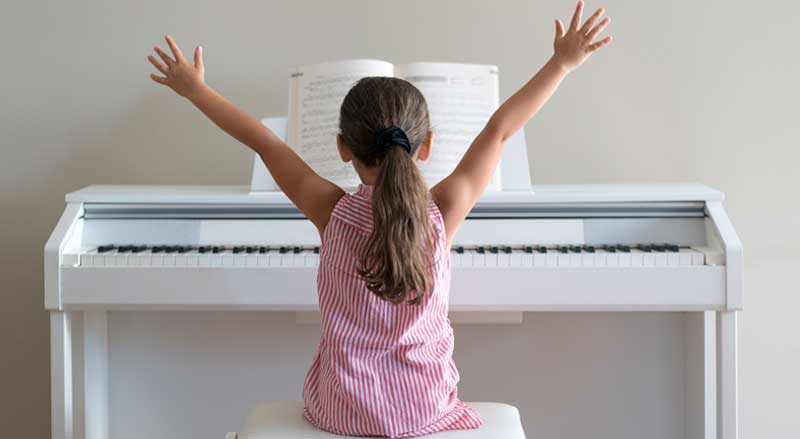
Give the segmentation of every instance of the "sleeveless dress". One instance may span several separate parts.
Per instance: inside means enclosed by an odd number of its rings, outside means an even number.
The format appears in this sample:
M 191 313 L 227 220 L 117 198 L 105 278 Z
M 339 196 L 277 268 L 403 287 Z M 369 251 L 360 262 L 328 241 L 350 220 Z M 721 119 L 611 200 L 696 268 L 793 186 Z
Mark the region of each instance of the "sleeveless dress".
M 452 357 L 454 336 L 447 314 L 450 279 L 450 255 L 447 249 L 443 218 L 434 201 L 430 202 L 429 213 L 435 236 L 432 291 L 418 304 L 393 304 L 378 297 L 368 289 L 356 270 L 360 248 L 367 240 L 372 227 L 371 196 L 375 186 L 361 184 L 354 194 L 345 194 L 336 204 L 322 237 L 317 281 L 322 334 L 318 349 L 303 383 L 304 417 L 317 428 L 336 434 L 356 436 L 380 436 L 398 438 L 421 436 L 441 431 L 478 428 L 484 423 L 479 413 L 457 398 L 457 384 L 460 377 Z

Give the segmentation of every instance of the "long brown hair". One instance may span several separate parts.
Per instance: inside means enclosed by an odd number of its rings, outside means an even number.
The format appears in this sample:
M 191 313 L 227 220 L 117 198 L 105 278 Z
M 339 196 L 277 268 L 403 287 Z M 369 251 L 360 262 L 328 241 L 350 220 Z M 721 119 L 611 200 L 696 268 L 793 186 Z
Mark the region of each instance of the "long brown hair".
M 402 303 L 411 290 L 417 294 L 408 302 L 417 305 L 431 286 L 431 257 L 433 240 L 428 211 L 429 195 L 427 187 L 414 161 L 414 156 L 427 137 L 430 123 L 427 105 L 421 92 L 409 82 L 398 78 L 384 77 L 364 77 L 353 86 L 344 99 L 340 111 L 339 129 L 342 142 L 350 148 L 356 158 L 366 167 L 380 166 L 372 196 L 373 210 L 373 229 L 359 260 L 358 272 L 365 280 L 368 289 L 383 299 L 395 303 Z M 403 145 L 395 144 L 384 147 L 376 143 L 376 136 L 390 127 L 400 127 L 408 139 L 408 151 Z

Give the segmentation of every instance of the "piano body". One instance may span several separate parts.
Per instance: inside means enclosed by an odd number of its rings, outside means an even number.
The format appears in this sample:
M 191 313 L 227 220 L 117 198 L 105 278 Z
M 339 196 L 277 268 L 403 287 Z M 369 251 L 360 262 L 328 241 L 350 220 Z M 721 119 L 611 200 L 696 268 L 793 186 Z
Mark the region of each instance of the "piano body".
M 701 354 L 692 358 L 692 376 L 701 382 L 694 395 L 698 411 L 686 417 L 695 426 L 688 436 L 731 439 L 739 436 L 737 370 L 737 312 L 742 306 L 742 248 L 723 207 L 723 193 L 699 184 L 651 184 L 647 185 L 535 185 L 532 190 L 508 190 L 486 194 L 475 207 L 454 240 L 452 251 L 451 319 L 454 323 L 515 324 L 529 311 L 695 311 L 701 323 L 697 336 Z M 252 310 L 297 312 L 297 322 L 314 321 L 317 308 L 315 281 L 320 242 L 315 229 L 280 192 L 252 193 L 246 186 L 90 186 L 66 195 L 67 206 L 45 247 L 45 307 L 51 314 L 52 438 L 71 438 L 77 422 L 82 422 L 84 438 L 106 438 L 109 434 L 109 357 L 108 312 L 115 310 Z M 503 167 L 527 164 L 523 142 L 517 141 L 504 156 Z M 83 358 L 73 358 L 73 332 L 80 320 Z M 76 421 L 72 402 L 82 400 L 84 418 Z M 81 361 L 85 379 L 75 381 L 73 363 Z M 503 170 L 505 187 L 530 183 L 506 180 L 507 175 L 523 175 Z

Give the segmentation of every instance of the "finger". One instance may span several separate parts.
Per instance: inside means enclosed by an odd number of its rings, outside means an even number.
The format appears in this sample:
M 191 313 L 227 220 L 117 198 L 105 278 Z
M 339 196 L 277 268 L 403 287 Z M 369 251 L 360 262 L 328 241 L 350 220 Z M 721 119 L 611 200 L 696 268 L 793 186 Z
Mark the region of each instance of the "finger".
M 165 75 L 168 75 L 168 69 L 160 62 L 151 55 L 150 54 L 147 58 L 154 67 L 158 70 Z
M 610 21 L 610 17 L 607 17 L 603 20 L 589 32 L 586 36 L 589 41 L 590 41 L 594 40 L 597 35 L 608 25 Z
M 202 55 L 202 46 L 198 46 L 195 50 L 194 55 L 194 64 L 196 68 L 203 69 L 204 65 Z
M 556 19 L 555 22 L 556 30 L 555 35 L 555 39 L 557 40 L 563 37 L 565 32 L 564 33 L 564 28 L 562 22 L 558 19 Z
M 586 34 L 592 27 L 599 17 L 603 14 L 604 10 L 603 8 L 600 8 L 592 14 L 581 27 L 578 32 L 581 34 Z
M 605 46 L 611 42 L 613 37 L 609 36 L 605 38 L 588 46 L 588 50 L 589 52 L 593 52 Z
M 154 49 L 156 52 L 161 58 L 165 63 L 166 65 L 170 67 L 177 62 L 174 60 L 159 47 L 155 45 Z
M 576 9 L 572 18 L 570 26 L 569 31 L 577 31 L 579 24 L 581 20 L 583 7 L 583 1 L 579 0 Z
M 185 58 L 181 51 L 175 42 L 170 35 L 166 35 L 165 38 L 174 56 L 177 61 L 181 61 L 185 60 Z
M 150 78 L 154 81 L 161 84 L 166 85 L 167 85 L 167 78 L 155 75 L 156 74 L 150 74 Z

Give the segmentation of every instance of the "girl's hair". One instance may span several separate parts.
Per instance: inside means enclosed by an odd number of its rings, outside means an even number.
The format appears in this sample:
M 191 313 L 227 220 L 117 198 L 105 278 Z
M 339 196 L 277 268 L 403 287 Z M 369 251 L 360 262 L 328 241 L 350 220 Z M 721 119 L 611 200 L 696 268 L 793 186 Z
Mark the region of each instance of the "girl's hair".
M 365 280 L 368 289 L 383 299 L 395 303 L 403 302 L 410 290 L 417 294 L 409 303 L 418 304 L 432 284 L 430 266 L 433 239 L 428 211 L 429 207 L 428 189 L 413 159 L 421 144 L 426 140 L 429 129 L 429 116 L 425 99 L 419 90 L 408 81 L 389 77 L 366 77 L 359 80 L 347 94 L 341 106 L 339 125 L 341 139 L 351 150 L 354 156 L 366 167 L 379 166 L 378 177 L 372 194 L 373 212 L 373 226 L 371 234 L 360 257 L 358 272 Z M 390 127 L 398 127 L 403 130 L 408 140 L 408 149 L 402 144 L 381 145 L 376 137 Z

